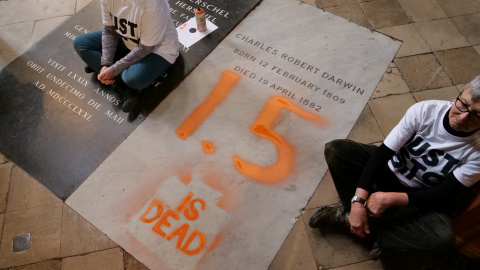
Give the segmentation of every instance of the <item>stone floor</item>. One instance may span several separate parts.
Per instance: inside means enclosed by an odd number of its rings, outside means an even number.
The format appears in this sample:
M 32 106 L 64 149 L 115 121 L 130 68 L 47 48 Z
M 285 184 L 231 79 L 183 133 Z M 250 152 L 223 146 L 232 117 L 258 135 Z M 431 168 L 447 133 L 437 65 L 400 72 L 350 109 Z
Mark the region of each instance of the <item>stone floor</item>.
M 396 124 L 410 105 L 428 99 L 453 100 L 469 80 L 480 73 L 480 0 L 302 0 L 306 3 L 402 41 L 403 45 L 390 65 L 350 134 L 348 138 L 367 143 L 380 143 Z M 30 176 L 0 153 L 0 269 L 60 269 L 64 270 L 77 269 L 136 270 L 147 268 L 95 228 Z M 369 255 L 367 244 L 344 234 L 309 229 L 307 222 L 310 216 L 318 207 L 336 202 L 337 198 L 328 171 L 269 268 L 270 270 L 285 269 L 387 269 L 382 262 L 373 260 Z M 91 0 L 0 0 L 0 68 L 4 67 L 30 46 L 87 4 Z M 29 232 L 36 235 L 36 241 L 32 241 L 29 250 L 12 253 L 12 238 L 22 232 Z M 399 264 L 409 264 L 408 260 L 404 260 Z

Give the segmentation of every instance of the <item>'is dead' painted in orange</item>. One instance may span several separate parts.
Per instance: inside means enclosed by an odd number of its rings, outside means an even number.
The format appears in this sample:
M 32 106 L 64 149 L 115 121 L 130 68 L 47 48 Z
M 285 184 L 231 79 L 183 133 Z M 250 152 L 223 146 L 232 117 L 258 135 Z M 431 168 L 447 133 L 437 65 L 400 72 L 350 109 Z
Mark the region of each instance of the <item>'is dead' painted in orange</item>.
M 141 221 L 145 223 L 151 223 L 158 219 L 158 220 L 151 229 L 157 233 L 168 241 L 178 236 L 177 244 L 176 245 L 177 249 L 188 255 L 194 255 L 200 252 L 204 247 L 206 242 L 206 238 L 204 234 L 196 229 L 190 234 L 187 240 L 183 244 L 185 237 L 186 237 L 190 227 L 188 221 L 174 230 L 169 234 L 165 233 L 162 227 L 166 227 L 168 228 L 172 226 L 172 222 L 179 221 L 181 218 L 181 214 L 183 211 L 183 215 L 187 220 L 192 221 L 197 220 L 199 216 L 198 202 L 200 205 L 200 209 L 204 212 L 206 205 L 205 201 L 199 198 L 193 199 L 194 194 L 190 192 L 177 207 L 175 211 L 169 209 L 164 212 L 164 206 L 161 202 L 154 199 L 145 213 L 140 218 Z M 200 242 L 198 246 L 194 249 L 189 249 L 192 242 L 196 238 L 198 238 Z M 148 219 L 147 217 L 154 208 L 157 210 L 156 215 Z

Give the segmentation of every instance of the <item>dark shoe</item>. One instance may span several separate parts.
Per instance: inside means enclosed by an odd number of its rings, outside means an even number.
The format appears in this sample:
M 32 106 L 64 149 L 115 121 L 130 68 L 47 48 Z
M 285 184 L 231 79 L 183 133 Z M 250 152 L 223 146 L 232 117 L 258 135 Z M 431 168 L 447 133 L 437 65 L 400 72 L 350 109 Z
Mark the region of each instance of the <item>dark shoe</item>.
M 373 260 L 377 260 L 381 257 L 382 253 L 382 251 L 378 246 L 377 242 L 375 241 L 369 253 L 370 253 L 370 254 L 373 258 Z
M 85 73 L 93 73 L 94 71 L 90 66 L 86 65 L 84 69 Z
M 125 89 L 123 89 L 122 94 L 124 101 L 122 107 L 122 111 L 125 112 L 131 112 L 137 107 L 139 99 L 139 96 L 138 91 L 131 89 L 129 89 L 128 87 Z
M 332 205 L 323 206 L 318 209 L 311 217 L 308 225 L 312 228 L 317 228 L 321 226 L 328 225 L 341 226 L 341 228 L 348 227 L 348 221 L 345 214 L 343 205 L 339 202 Z

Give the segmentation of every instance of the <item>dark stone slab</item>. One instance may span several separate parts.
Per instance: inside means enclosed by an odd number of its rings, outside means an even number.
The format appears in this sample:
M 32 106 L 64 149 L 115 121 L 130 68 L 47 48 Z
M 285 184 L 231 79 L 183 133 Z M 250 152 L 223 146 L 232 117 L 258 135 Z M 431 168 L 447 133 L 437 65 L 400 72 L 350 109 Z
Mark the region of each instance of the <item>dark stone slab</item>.
M 154 85 L 144 91 L 141 96 L 142 106 L 135 112 L 127 114 L 120 110 L 122 100 L 110 87 L 100 84 L 93 74 L 86 74 L 83 70 L 84 64 L 73 50 L 72 41 L 76 36 L 82 33 L 101 29 L 100 1 L 94 1 L 32 47 L 6 67 L 0 71 L 0 152 L 24 169 L 62 199 L 66 199 L 115 149 L 146 117 L 219 43 L 261 0 L 239 1 L 213 0 L 203 7 L 203 1 L 182 1 L 170 0 L 171 13 L 176 26 L 180 26 L 194 16 L 195 3 L 200 3 L 200 7 L 204 8 L 211 22 L 218 26 L 216 30 L 188 48 L 182 46 L 180 56 L 172 68 Z

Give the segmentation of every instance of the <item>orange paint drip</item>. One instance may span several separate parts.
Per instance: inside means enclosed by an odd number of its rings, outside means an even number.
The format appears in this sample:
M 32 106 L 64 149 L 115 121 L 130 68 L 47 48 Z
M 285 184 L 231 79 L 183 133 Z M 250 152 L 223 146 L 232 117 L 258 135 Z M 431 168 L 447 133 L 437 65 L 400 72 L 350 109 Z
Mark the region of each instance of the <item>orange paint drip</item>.
M 277 121 L 280 116 L 280 109 L 287 109 L 295 113 L 301 117 L 319 124 L 326 124 L 329 122 L 313 113 L 312 113 L 295 106 L 286 99 L 282 97 L 273 97 L 268 100 L 266 105 L 255 121 L 251 129 L 253 133 L 263 138 L 270 140 L 277 147 L 278 158 L 276 163 L 270 166 L 262 167 L 250 162 L 246 161 L 235 155 L 233 158 L 235 167 L 245 176 L 260 182 L 272 184 L 286 180 L 294 168 L 294 164 L 295 152 L 292 146 L 280 136 L 271 130 L 271 126 Z
M 212 251 L 215 247 L 216 248 L 221 241 L 223 237 L 223 232 L 219 232 L 221 233 L 217 234 L 212 243 L 206 251 L 204 255 L 202 257 L 197 263 L 196 267 L 199 268 L 199 266 L 203 263 L 205 259 L 205 255 Z
M 237 205 L 238 197 L 240 196 L 241 190 L 237 190 L 233 187 L 227 184 L 229 181 L 222 181 L 220 177 L 214 172 L 206 172 L 202 177 L 202 182 L 221 193 L 223 196 L 214 204 L 218 207 L 222 209 L 227 212 L 233 212 Z
M 203 148 L 205 153 L 208 154 L 215 153 L 215 148 L 211 142 L 207 141 L 202 141 Z
M 215 108 L 226 98 L 230 91 L 233 86 L 237 83 L 239 79 L 239 75 L 231 71 L 223 72 L 219 82 L 217 84 L 207 97 L 189 116 L 181 125 L 176 131 L 177 136 L 184 140 L 191 136 L 204 121 Z

